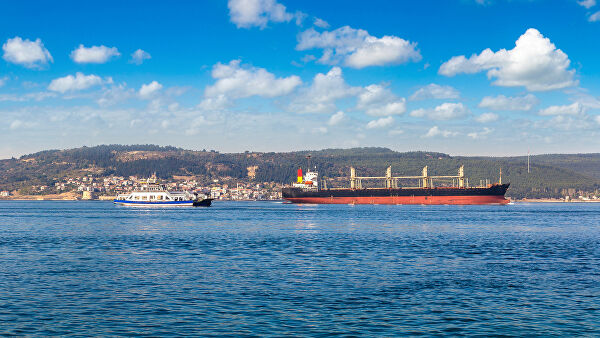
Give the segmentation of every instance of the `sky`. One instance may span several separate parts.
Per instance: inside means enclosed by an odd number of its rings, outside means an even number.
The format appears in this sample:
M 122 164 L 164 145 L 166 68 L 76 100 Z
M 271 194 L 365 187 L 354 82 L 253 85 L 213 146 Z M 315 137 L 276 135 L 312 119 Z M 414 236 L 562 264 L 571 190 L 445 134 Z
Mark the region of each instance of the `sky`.
M 0 14 L 0 158 L 16 157 L 38 151 L 104 144 L 154 144 L 225 152 L 314 150 L 327 148 L 386 147 L 399 151 L 435 151 L 458 155 L 498 156 L 549 153 L 584 153 L 600 151 L 600 5 L 594 0 L 561 0 L 317 1 L 265 0 L 159 1 L 22 1 L 3 2 Z

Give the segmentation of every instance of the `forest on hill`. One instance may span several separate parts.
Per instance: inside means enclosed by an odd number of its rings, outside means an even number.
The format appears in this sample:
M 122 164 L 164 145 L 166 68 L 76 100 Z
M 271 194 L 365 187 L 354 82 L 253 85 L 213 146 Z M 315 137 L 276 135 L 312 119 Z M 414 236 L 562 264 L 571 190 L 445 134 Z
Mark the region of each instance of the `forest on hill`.
M 316 166 L 322 178 L 327 178 L 334 184 L 346 183 L 352 165 L 360 176 L 383 176 L 387 167 L 392 166 L 393 175 L 420 175 L 422 168 L 427 165 L 430 175 L 455 175 L 461 165 L 465 165 L 465 173 L 472 185 L 479 184 L 480 180 L 498 181 L 500 168 L 503 174 L 503 182 L 511 182 L 511 187 L 507 195 L 515 198 L 564 197 L 570 189 L 571 193 L 599 191 L 600 187 L 600 154 L 556 154 L 531 156 L 530 172 L 527 171 L 527 157 L 479 157 L 451 156 L 443 153 L 419 151 L 411 152 L 398 152 L 385 148 L 326 149 L 314 151 L 221 153 L 214 151 L 194 151 L 173 147 L 150 145 L 103 145 L 63 150 L 48 150 L 12 159 L 0 160 L 0 190 L 17 190 L 34 185 L 51 185 L 66 177 L 89 174 L 99 177 L 116 176 L 130 176 L 147 177 L 155 173 L 161 178 L 168 179 L 174 176 L 194 176 L 209 183 L 216 178 L 228 177 L 246 181 L 288 183 L 294 180 L 298 167 L 307 168 L 307 155 L 311 156 L 311 166 Z M 255 168 L 253 178 L 248 175 L 250 167 Z

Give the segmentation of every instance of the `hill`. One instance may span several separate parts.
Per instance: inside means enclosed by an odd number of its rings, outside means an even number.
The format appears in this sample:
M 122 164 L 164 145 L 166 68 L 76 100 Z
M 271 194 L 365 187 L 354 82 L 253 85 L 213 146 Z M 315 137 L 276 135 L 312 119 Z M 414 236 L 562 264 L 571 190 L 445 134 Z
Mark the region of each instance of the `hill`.
M 459 165 L 464 165 L 466 174 L 472 185 L 486 179 L 496 182 L 501 167 L 503 174 L 503 181 L 512 183 L 508 195 L 518 198 L 529 197 L 562 197 L 571 189 L 572 194 L 576 192 L 594 192 L 600 189 L 600 154 L 556 154 L 531 156 L 531 172 L 527 174 L 527 157 L 475 157 L 455 156 L 434 152 L 398 152 L 385 148 L 330 149 L 279 153 L 269 152 L 221 153 L 214 151 L 194 151 L 173 147 L 165 147 L 153 145 L 104 145 L 63 150 L 49 150 L 23 156 L 17 159 L 0 160 L 0 190 L 24 190 L 33 185 L 51 186 L 64 178 L 91 174 L 98 177 L 117 176 L 131 176 L 146 177 L 156 173 L 160 178 L 167 179 L 177 176 L 194 176 L 207 182 L 217 178 L 227 177 L 247 181 L 287 183 L 293 181 L 298 166 L 307 167 L 306 156 L 310 154 L 312 164 L 317 166 L 322 177 L 329 178 L 332 184 L 346 184 L 350 166 L 354 166 L 361 175 L 373 175 L 382 176 L 386 168 L 391 165 L 395 175 L 419 175 L 423 166 L 428 165 L 430 175 L 454 175 Z

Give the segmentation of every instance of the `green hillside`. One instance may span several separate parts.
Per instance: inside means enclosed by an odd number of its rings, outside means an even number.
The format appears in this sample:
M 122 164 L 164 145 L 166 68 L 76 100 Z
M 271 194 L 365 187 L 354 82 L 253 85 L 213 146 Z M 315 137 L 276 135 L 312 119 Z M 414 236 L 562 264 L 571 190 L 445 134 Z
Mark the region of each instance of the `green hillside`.
M 330 149 L 280 153 L 221 153 L 213 151 L 193 151 L 172 147 L 163 147 L 152 145 L 105 145 L 64 150 L 50 150 L 24 156 L 18 159 L 0 160 L 0 190 L 20 190 L 35 185 L 52 185 L 63 178 L 91 174 L 99 177 L 114 176 L 134 176 L 146 177 L 155 173 L 160 177 L 166 179 L 176 176 L 195 176 L 209 183 L 214 178 L 230 177 L 241 181 L 248 180 L 248 167 L 257 167 L 254 180 L 258 182 L 269 182 L 288 183 L 294 179 L 297 168 L 307 166 L 306 156 L 311 154 L 311 164 L 317 166 L 322 177 L 328 178 L 332 185 L 346 184 L 350 166 L 354 166 L 361 176 L 383 176 L 386 168 L 391 165 L 394 175 L 419 175 L 423 166 L 428 165 L 430 175 L 455 175 L 458 167 L 464 165 L 466 175 L 473 186 L 482 180 L 497 181 L 500 169 L 503 173 L 503 182 L 510 182 L 511 186 L 508 195 L 515 198 L 530 197 L 563 197 L 567 188 L 585 192 L 593 192 L 600 189 L 600 154 L 539 155 L 531 157 L 531 172 L 527 174 L 527 157 L 478 157 L 450 156 L 446 154 L 433 152 L 396 152 L 386 148 Z

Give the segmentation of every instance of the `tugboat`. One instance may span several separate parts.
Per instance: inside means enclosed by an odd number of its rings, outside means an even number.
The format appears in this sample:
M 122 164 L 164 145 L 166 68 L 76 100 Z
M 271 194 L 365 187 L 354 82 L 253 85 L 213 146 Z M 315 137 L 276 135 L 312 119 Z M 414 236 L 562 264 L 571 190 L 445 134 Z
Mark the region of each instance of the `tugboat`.
M 155 174 L 153 177 L 148 179 L 144 182 L 142 182 L 140 189 L 126 194 L 119 194 L 113 203 L 120 205 L 139 206 L 199 206 L 210 207 L 213 199 L 209 198 L 203 198 L 187 191 L 175 192 L 168 191 L 164 185 L 158 183 Z

